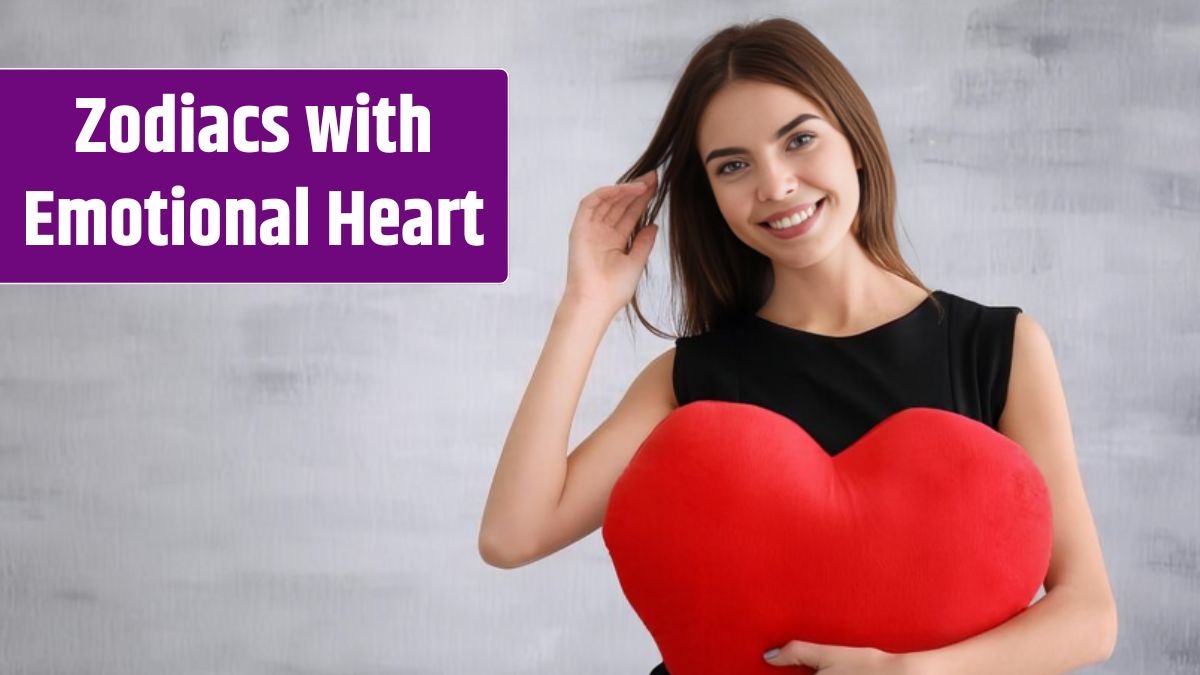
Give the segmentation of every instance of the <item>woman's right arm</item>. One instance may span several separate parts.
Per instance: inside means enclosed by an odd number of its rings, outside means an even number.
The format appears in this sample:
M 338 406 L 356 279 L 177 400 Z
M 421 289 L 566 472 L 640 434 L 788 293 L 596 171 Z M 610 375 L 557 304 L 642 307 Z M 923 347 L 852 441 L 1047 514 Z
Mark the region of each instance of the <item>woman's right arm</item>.
M 568 458 L 567 451 L 572 421 L 596 350 L 614 316 L 632 295 L 649 253 L 657 227 L 652 225 L 641 232 L 627 253 L 624 246 L 653 191 L 653 173 L 642 178 L 647 184 L 641 188 L 626 184 L 601 188 L 582 200 L 572 231 L 567 286 L 529 384 L 520 403 L 499 459 L 483 515 L 478 542 L 482 558 L 493 566 L 511 568 L 530 563 L 575 542 L 600 526 L 611 488 L 643 439 L 675 406 L 671 383 L 673 349 L 653 360 L 636 379 L 616 409 Z

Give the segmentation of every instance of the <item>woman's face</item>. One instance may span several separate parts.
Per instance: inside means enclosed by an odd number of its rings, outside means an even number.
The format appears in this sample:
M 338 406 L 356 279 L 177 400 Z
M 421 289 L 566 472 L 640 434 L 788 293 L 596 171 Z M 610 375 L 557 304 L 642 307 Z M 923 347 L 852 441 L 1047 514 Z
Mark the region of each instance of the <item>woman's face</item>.
M 845 240 L 857 213 L 859 202 L 858 164 L 848 141 L 837 124 L 814 101 L 789 88 L 775 84 L 740 80 L 728 83 L 712 99 L 701 117 L 698 134 L 699 153 L 720 211 L 738 239 L 769 258 L 792 267 L 804 267 L 822 259 Z

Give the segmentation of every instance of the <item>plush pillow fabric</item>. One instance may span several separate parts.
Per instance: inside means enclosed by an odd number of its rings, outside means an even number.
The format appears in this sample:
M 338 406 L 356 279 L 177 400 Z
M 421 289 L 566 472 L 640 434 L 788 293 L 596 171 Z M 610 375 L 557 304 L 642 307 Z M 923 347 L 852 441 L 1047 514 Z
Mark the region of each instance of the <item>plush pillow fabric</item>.
M 623 591 L 656 642 L 672 675 L 778 673 L 761 654 L 792 639 L 903 652 L 936 648 L 982 633 L 1023 611 L 1034 598 L 1048 568 L 1052 536 L 1049 494 L 1040 473 L 1021 446 L 984 424 L 953 412 L 916 406 L 891 415 L 834 458 L 829 456 L 803 429 L 787 417 L 751 404 L 699 400 L 676 409 L 649 434 L 613 488 L 601 531 Z

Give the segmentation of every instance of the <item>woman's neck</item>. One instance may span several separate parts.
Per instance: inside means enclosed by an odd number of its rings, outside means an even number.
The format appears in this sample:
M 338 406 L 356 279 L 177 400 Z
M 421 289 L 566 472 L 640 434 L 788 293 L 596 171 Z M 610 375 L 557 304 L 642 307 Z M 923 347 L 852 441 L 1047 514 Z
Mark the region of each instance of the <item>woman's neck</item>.
M 847 243 L 820 262 L 801 269 L 789 268 L 774 262 L 775 283 L 771 295 L 756 314 L 772 322 L 806 331 L 828 335 L 853 335 L 906 314 L 925 300 L 926 292 L 921 287 L 878 265 L 869 259 L 859 243 L 853 236 L 847 235 Z

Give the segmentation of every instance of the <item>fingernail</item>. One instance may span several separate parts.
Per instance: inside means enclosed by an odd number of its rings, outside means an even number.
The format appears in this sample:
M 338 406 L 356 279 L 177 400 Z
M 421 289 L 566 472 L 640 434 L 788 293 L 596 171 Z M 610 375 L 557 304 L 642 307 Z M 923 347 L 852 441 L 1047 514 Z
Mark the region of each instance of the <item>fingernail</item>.
M 781 650 L 778 647 L 773 649 L 769 650 L 763 654 L 764 659 L 769 660 L 774 658 L 779 655 Z

